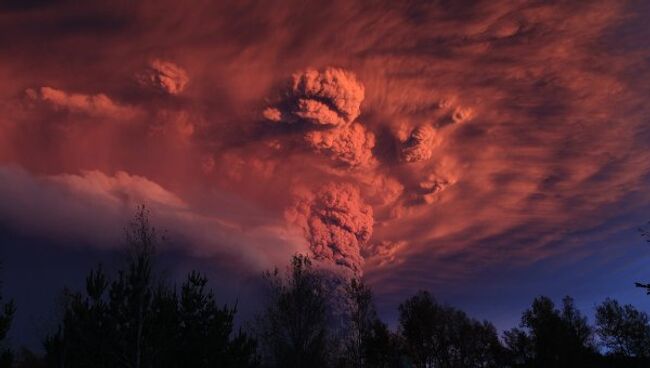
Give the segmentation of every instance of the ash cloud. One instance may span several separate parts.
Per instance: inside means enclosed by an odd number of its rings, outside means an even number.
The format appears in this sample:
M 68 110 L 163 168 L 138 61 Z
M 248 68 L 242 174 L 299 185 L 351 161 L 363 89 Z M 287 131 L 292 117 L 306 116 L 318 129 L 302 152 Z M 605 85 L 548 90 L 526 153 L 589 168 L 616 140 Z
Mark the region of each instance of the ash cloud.
M 267 107 L 262 114 L 268 121 L 290 124 L 298 122 L 306 123 L 304 142 L 315 152 L 323 155 L 343 166 L 353 168 L 370 166 L 375 162 L 372 151 L 375 145 L 375 135 L 362 124 L 354 120 L 361 114 L 360 106 L 364 98 L 365 90 L 363 85 L 357 78 L 353 72 L 339 68 L 327 67 L 321 71 L 311 68 L 293 74 L 291 86 L 284 94 L 283 100 L 275 107 Z
M 606 223 L 610 217 L 650 204 L 646 190 L 650 163 L 647 126 L 648 36 L 639 2 L 606 0 L 526 2 L 507 0 L 366 3 L 335 0 L 326 3 L 292 2 L 281 8 L 269 8 L 265 2 L 208 2 L 191 6 L 168 0 L 119 4 L 102 0 L 82 3 L 62 2 L 21 12 L 3 11 L 0 31 L 0 165 L 18 165 L 35 178 L 78 174 L 90 170 L 114 177 L 119 170 L 157 184 L 187 204 L 182 213 L 194 216 L 224 208 L 238 215 L 229 217 L 221 238 L 284 223 L 284 211 L 295 201 L 294 188 L 307 188 L 315 201 L 322 183 L 347 183 L 358 190 L 360 201 L 372 207 L 372 239 L 364 242 L 351 235 L 340 235 L 348 243 L 378 249 L 367 252 L 364 273 L 373 282 L 391 283 L 399 291 L 405 279 L 423 288 L 438 269 L 465 275 L 488 264 L 534 261 L 578 251 L 589 254 L 588 243 L 569 240 L 569 234 Z M 242 241 L 229 248 L 202 238 L 187 246 L 188 251 L 213 247 L 247 255 L 249 249 L 283 258 L 283 235 L 279 232 L 272 247 Z M 304 234 L 288 240 L 294 247 L 309 249 Z M 64 212 L 72 204 L 58 201 L 50 212 Z M 132 83 L 137 73 L 145 73 L 144 84 Z M 145 90 L 173 98 L 149 98 Z M 99 22 L 77 22 L 90 14 Z M 351 263 L 360 264 L 351 245 Z M 6 209 L 18 213 L 20 205 Z
M 309 243 L 311 251 L 316 259 L 343 266 L 356 274 L 362 273 L 363 259 L 360 253 L 371 237 L 373 228 L 373 212 L 371 207 L 364 203 L 357 188 L 348 184 L 328 184 L 314 193 L 304 193 L 294 206 L 286 212 L 287 219 L 302 228 Z
M 316 151 L 324 154 L 333 160 L 347 165 L 351 167 L 366 166 L 371 166 L 374 160 L 372 150 L 375 145 L 375 137 L 373 133 L 366 130 L 362 124 L 354 123 L 349 126 L 327 130 L 316 130 L 309 132 L 305 135 L 305 139 L 310 146 Z
M 416 162 L 430 159 L 432 157 L 434 145 L 436 144 L 436 132 L 431 126 L 425 125 L 413 130 L 406 141 L 402 143 L 401 154 L 401 158 L 406 162 Z
M 136 75 L 138 83 L 144 87 L 162 93 L 173 95 L 181 94 L 185 89 L 189 82 L 189 78 L 187 72 L 179 66 L 171 62 L 158 59 L 154 59 L 149 64 L 146 70 Z
M 293 74 L 291 86 L 285 93 L 284 100 L 279 104 L 283 107 L 271 107 L 264 111 L 264 116 L 268 119 L 274 121 L 284 121 L 290 123 L 302 121 L 318 126 L 333 127 L 342 126 L 352 123 L 361 113 L 360 107 L 365 95 L 365 89 L 352 72 L 340 68 L 328 67 L 320 71 L 312 68 Z

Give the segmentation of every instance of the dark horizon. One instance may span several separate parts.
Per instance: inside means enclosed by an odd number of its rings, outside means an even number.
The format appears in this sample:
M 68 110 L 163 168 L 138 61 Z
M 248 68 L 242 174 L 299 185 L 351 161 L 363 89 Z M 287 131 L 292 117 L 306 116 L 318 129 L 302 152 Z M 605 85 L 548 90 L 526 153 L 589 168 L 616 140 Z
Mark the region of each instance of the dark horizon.
M 27 304 L 0 297 L 0 367 L 23 368 L 106 366 L 197 367 L 212 366 L 257 368 L 276 367 L 397 368 L 447 366 L 462 368 L 480 367 L 519 368 L 546 366 L 563 367 L 642 367 L 650 363 L 650 316 L 638 307 L 607 298 L 594 306 L 595 314 L 590 317 L 568 295 L 558 300 L 538 294 L 520 314 L 519 322 L 507 328 L 496 328 L 490 320 L 470 314 L 424 290 L 420 290 L 400 301 L 396 311 L 399 319 L 393 323 L 382 318 L 372 288 L 357 276 L 349 277 L 312 261 L 308 255 L 295 254 L 287 265 L 268 271 L 249 281 L 254 292 L 244 297 L 241 285 L 230 285 L 230 290 L 224 289 L 224 279 L 211 283 L 209 274 L 193 268 L 181 278 L 168 272 L 180 262 L 161 251 L 167 241 L 150 221 L 152 213 L 140 206 L 133 220 L 125 226 L 120 255 L 107 265 L 100 263 L 93 266 L 84 278 L 79 270 L 66 270 L 77 281 L 58 292 L 47 321 L 31 322 L 39 328 L 26 333 L 23 321 L 14 322 L 15 307 Z M 27 334 L 37 338 L 26 344 L 16 344 L 15 336 L 24 338 Z M 637 292 L 650 292 L 650 284 L 636 283 Z M 142 324 L 144 336 L 128 333 Z M 229 304 L 222 301 L 233 290 L 236 295 Z M 7 327 L 20 332 L 7 335 Z M 49 285 L 39 284 L 39 290 L 46 290 Z

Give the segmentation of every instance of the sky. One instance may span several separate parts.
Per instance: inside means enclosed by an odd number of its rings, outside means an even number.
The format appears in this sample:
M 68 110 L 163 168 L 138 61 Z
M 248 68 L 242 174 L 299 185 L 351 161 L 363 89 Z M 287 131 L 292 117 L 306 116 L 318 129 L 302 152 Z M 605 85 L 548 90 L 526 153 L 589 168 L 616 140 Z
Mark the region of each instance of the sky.
M 162 266 L 173 281 L 195 267 L 208 274 L 223 301 L 256 300 L 256 281 L 264 270 L 285 266 L 293 253 L 309 254 L 319 265 L 349 277 L 363 277 L 373 288 L 382 318 L 395 325 L 397 304 L 421 288 L 479 318 L 489 318 L 501 329 L 516 325 L 521 312 L 536 295 L 574 296 L 577 306 L 588 312 L 608 295 L 649 310 L 650 300 L 632 282 L 649 280 L 650 247 L 637 231 L 650 220 L 650 108 L 646 102 L 650 92 L 650 3 L 640 0 L 563 1 L 559 0 L 409 1 L 141 1 L 5 0 L 0 5 L 0 251 L 3 294 L 16 300 L 18 311 L 12 337 L 16 344 L 35 345 L 56 314 L 56 301 L 64 286 L 79 288 L 88 269 L 97 263 L 118 263 L 123 228 L 141 203 L 151 211 L 151 220 L 167 239 L 159 249 Z

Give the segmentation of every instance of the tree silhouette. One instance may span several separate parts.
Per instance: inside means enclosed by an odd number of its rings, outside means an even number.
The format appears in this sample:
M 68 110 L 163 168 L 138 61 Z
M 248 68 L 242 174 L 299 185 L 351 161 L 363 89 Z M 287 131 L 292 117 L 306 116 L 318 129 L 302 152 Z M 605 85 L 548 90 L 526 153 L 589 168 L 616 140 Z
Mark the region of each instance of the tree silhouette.
M 2 303 L 2 295 L 0 292 L 0 368 L 11 367 L 13 359 L 13 353 L 9 348 L 5 346 L 7 334 L 11 326 L 12 319 L 15 312 L 15 306 L 12 300 L 6 303 Z
M 274 367 L 299 368 L 304 367 L 327 367 L 330 362 L 331 332 L 328 325 L 329 296 L 323 275 L 315 271 L 309 258 L 302 255 L 295 255 L 292 259 L 291 264 L 285 275 L 281 274 L 276 268 L 273 272 L 268 272 L 264 275 L 270 292 L 267 306 L 263 314 L 258 318 L 258 335 L 263 343 L 262 350 L 266 365 Z
M 100 267 L 91 271 L 86 280 L 86 293 L 64 291 L 64 315 L 57 332 L 45 339 L 46 361 L 50 367 L 123 367 L 127 368 L 172 367 L 253 367 L 257 365 L 254 340 L 244 334 L 232 335 L 235 309 L 217 307 L 212 291 L 206 288 L 207 278 L 195 272 L 190 273 L 178 296 L 176 289 L 154 279 L 153 265 L 156 245 L 159 241 L 154 228 L 149 224 L 147 210 L 141 206 L 125 232 L 128 249 L 126 263 L 111 282 Z
M 504 334 L 504 339 L 513 367 L 572 367 L 587 366 L 595 360 L 596 352 L 593 340 L 593 332 L 586 319 L 575 307 L 570 297 L 564 298 L 562 310 L 556 309 L 552 300 L 546 297 L 537 297 L 533 302 L 530 308 L 523 313 L 520 326 L 526 330 L 514 329 Z
M 646 241 L 648 243 L 650 243 L 650 230 L 647 229 L 649 228 L 642 228 L 644 227 L 638 229 L 641 235 Z M 650 283 L 635 282 L 636 287 L 645 289 L 647 295 L 650 295 Z M 650 225 L 649 221 L 647 225 Z
M 45 355 L 41 360 L 39 355 L 22 348 L 14 357 L 3 345 L 15 310 L 13 303 L 3 303 L 0 294 L 0 368 L 12 366 L 18 368 L 54 367 L 141 368 L 219 367 L 230 368 L 300 368 L 305 367 L 332 368 L 487 368 L 650 367 L 650 321 L 648 315 L 629 305 L 621 306 L 616 300 L 608 299 L 596 307 L 596 326 L 592 327 L 570 297 L 564 298 L 559 308 L 547 297 L 536 297 L 529 308 L 523 312 L 519 326 L 503 333 L 503 345 L 499 340 L 495 327 L 491 323 L 471 318 L 462 310 L 440 303 L 426 291 L 420 291 L 399 305 L 399 328 L 395 333 L 380 319 L 374 306 L 372 289 L 359 278 L 349 279 L 315 267 L 307 256 L 294 255 L 286 272 L 273 271 L 263 274 L 269 293 L 265 308 L 256 320 L 255 332 L 258 340 L 235 328 L 236 307 L 218 304 L 205 276 L 193 270 L 178 288 L 162 281 L 156 269 L 156 249 L 161 240 L 149 222 L 149 212 L 141 206 L 125 230 L 127 256 L 115 274 L 108 275 L 101 266 L 89 271 L 82 292 L 64 289 L 61 320 L 56 331 L 44 339 Z
M 503 332 L 503 339 L 506 349 L 506 360 L 509 364 L 508 367 L 532 367 L 535 361 L 536 354 L 535 350 L 535 346 L 532 339 L 525 331 L 518 328 L 511 328 L 513 329 Z
M 377 368 L 397 366 L 399 360 L 399 354 L 397 337 L 389 331 L 387 327 L 379 318 L 372 300 L 372 290 L 361 280 L 353 277 L 345 287 L 348 314 L 350 322 L 347 328 L 347 341 L 344 353 L 344 366 L 359 368 L 370 367 Z
M 45 346 L 50 364 L 62 367 L 90 366 L 101 367 L 123 367 L 140 368 L 152 365 L 155 356 L 154 347 L 148 343 L 152 328 L 157 328 L 150 321 L 153 316 L 153 300 L 155 289 L 152 279 L 152 265 L 155 247 L 158 240 L 155 230 L 148 222 L 148 211 L 142 205 L 124 231 L 127 248 L 127 257 L 124 269 L 119 270 L 116 279 L 110 282 L 100 267 L 91 271 L 86 280 L 86 294 L 64 290 L 64 318 L 55 335 L 46 338 Z
M 650 325 L 647 314 L 638 310 L 631 305 L 621 306 L 617 301 L 608 298 L 596 308 L 596 331 L 602 343 L 606 348 L 610 354 L 623 356 L 629 358 L 635 357 L 642 358 L 650 358 Z
M 114 331 L 109 325 L 108 312 L 109 307 L 105 297 L 105 293 L 108 282 L 100 266 L 97 270 L 92 270 L 86 279 L 86 295 L 79 292 L 74 293 L 69 290 L 64 290 L 63 320 L 55 334 L 47 337 L 44 342 L 48 364 L 54 367 L 69 367 L 86 366 L 92 364 L 97 367 L 110 367 L 113 362 L 109 353 L 109 345 L 110 340 L 108 334 Z
M 649 295 L 650 295 L 650 284 L 646 284 L 638 282 L 635 282 L 635 287 L 642 288 L 646 290 L 646 294 Z
M 480 322 L 470 318 L 463 312 L 452 307 L 441 305 L 427 291 L 422 291 L 407 300 L 399 306 L 401 332 L 404 342 L 406 352 L 411 362 L 416 367 L 420 368 L 443 367 L 454 368 L 468 367 L 500 367 L 501 348 L 495 328 L 489 322 Z
M 179 356 L 184 358 L 179 366 L 204 367 L 245 367 L 257 365 L 255 354 L 257 344 L 240 331 L 231 341 L 233 322 L 236 309 L 227 307 L 218 308 L 212 292 L 206 290 L 207 278 L 196 272 L 191 272 L 181 289 L 179 315 L 181 321 L 179 335 Z

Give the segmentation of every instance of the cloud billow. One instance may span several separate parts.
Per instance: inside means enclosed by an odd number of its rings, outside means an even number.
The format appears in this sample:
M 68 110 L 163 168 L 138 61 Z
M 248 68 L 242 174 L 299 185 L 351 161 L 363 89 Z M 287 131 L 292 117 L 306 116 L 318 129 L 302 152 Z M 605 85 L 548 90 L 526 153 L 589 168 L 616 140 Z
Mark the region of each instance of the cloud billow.
M 171 95 L 177 95 L 183 92 L 189 82 L 189 78 L 186 71 L 179 66 L 171 62 L 158 59 L 154 59 L 149 64 L 145 71 L 141 72 L 136 75 L 137 80 L 140 85 L 146 88 L 163 93 Z
M 320 126 L 332 127 L 348 125 L 360 115 L 360 105 L 364 98 L 365 90 L 363 85 L 359 82 L 354 74 L 346 70 L 339 68 L 328 67 L 320 71 L 312 68 L 293 74 L 291 85 L 284 94 L 284 99 L 281 103 L 282 107 L 271 107 L 265 111 L 265 116 L 270 120 L 291 123 L 301 121 Z
M 372 234 L 373 224 L 373 212 L 371 207 L 364 203 L 357 188 L 348 184 L 328 184 L 314 192 L 303 193 L 292 207 L 286 211 L 286 216 L 289 221 L 302 228 L 309 243 L 311 252 L 316 259 L 342 266 L 357 274 L 361 273 L 363 264 L 361 250 L 369 240 Z

